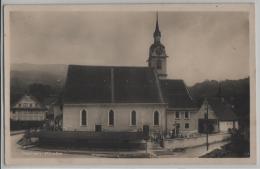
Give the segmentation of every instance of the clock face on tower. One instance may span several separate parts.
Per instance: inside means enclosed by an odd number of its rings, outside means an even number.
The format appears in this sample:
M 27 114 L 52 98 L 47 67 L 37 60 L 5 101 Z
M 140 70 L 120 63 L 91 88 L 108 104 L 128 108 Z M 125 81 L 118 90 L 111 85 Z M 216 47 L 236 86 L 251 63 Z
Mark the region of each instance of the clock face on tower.
M 155 51 L 157 55 L 161 55 L 162 53 L 162 49 L 160 48 L 156 48 Z

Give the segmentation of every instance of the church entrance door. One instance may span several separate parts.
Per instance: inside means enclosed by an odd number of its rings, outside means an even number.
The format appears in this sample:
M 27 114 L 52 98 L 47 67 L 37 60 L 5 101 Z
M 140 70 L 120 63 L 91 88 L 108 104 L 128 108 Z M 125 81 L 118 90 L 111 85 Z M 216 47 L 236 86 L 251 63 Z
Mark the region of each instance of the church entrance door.
M 102 130 L 102 126 L 100 125 L 95 125 L 95 132 L 101 132 Z
M 149 137 L 149 131 L 150 133 L 149 129 L 150 131 L 149 126 L 149 125 L 143 125 L 143 132 L 145 136 L 145 137 Z

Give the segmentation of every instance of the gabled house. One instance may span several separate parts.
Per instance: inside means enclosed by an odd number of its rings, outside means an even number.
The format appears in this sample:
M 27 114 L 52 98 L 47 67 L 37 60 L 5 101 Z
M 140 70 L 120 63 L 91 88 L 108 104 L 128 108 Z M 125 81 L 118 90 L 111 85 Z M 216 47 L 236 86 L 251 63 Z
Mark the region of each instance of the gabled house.
M 183 80 L 182 80 L 163 79 L 165 80 L 160 80 L 160 83 L 162 91 L 164 98 L 168 105 L 166 110 L 166 114 L 167 132 L 173 132 L 173 134 L 178 135 L 183 135 L 183 136 L 198 132 L 196 114 L 198 110 L 198 108 L 192 99 L 186 86 Z
M 225 99 L 220 97 L 217 97 L 213 98 L 205 99 L 198 112 L 198 117 L 197 115 L 198 123 L 199 127 L 198 125 L 199 132 L 205 132 L 206 127 L 207 119 L 208 118 L 208 124 L 210 132 L 228 132 L 229 129 L 234 129 L 232 128 L 238 129 L 238 118 L 234 112 L 232 106 L 224 100 Z M 207 115 L 207 110 L 208 112 L 208 117 Z
M 16 121 L 28 121 L 26 122 L 35 121 L 44 121 L 46 117 L 47 108 L 34 97 L 29 95 L 25 95 L 13 105 L 11 109 L 11 120 Z

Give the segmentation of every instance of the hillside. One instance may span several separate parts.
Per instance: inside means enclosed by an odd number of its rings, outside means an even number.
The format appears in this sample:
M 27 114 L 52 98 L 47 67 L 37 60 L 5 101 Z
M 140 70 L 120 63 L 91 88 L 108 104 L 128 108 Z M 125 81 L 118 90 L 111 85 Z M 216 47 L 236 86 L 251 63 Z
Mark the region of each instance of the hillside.
M 10 81 L 11 87 L 10 85 L 11 91 L 11 103 L 15 101 L 22 95 L 27 92 L 30 85 L 35 84 L 41 84 L 45 85 L 50 86 L 50 87 L 54 93 L 52 94 L 57 94 L 62 88 L 65 82 L 66 78 L 67 69 L 67 65 L 51 64 L 46 65 L 28 64 L 14 64 L 12 65 L 11 66 Z

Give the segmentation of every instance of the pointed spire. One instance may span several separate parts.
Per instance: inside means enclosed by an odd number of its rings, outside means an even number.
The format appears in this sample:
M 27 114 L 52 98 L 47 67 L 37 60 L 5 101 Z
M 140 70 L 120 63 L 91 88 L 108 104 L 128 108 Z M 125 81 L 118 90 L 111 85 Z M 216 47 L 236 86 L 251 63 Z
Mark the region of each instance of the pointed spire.
M 161 33 L 159 29 L 159 26 L 158 19 L 159 21 L 158 16 L 158 10 L 156 13 L 156 26 L 154 34 L 154 37 L 160 36 L 159 37 L 161 36 Z
M 158 12 L 157 10 L 156 17 L 156 30 L 159 30 L 158 17 Z

